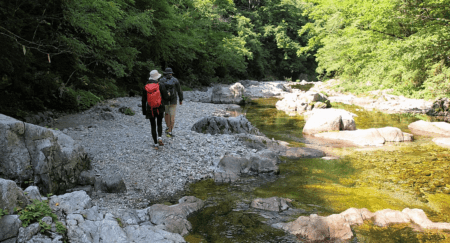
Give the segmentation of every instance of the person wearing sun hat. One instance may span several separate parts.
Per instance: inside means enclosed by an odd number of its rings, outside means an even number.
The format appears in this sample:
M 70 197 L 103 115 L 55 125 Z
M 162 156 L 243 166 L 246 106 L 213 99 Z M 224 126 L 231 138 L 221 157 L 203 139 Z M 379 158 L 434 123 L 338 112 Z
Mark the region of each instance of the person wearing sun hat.
M 167 127 L 166 133 L 167 137 L 173 137 L 173 130 L 175 121 L 175 117 L 177 104 L 177 99 L 179 100 L 179 104 L 182 105 L 183 97 L 183 93 L 179 81 L 173 76 L 173 72 L 171 68 L 166 68 L 163 73 L 164 77 L 160 79 L 160 83 L 163 83 L 166 89 L 170 99 L 163 100 L 163 104 L 165 105 L 165 109 L 166 113 L 164 119 L 166 123 Z
M 161 104 L 159 107 L 151 108 L 148 103 L 147 96 L 148 91 L 144 87 L 142 97 L 142 111 L 146 118 L 150 120 L 151 130 L 152 135 L 154 142 L 154 148 L 157 149 L 164 144 L 162 140 L 162 120 L 164 116 L 165 108 L 162 102 L 166 99 L 166 101 L 169 97 L 165 88 L 164 84 L 159 83 L 158 80 L 162 75 L 156 70 L 151 70 L 149 78 L 145 85 L 146 86 L 149 84 L 159 84 L 159 91 L 161 99 Z

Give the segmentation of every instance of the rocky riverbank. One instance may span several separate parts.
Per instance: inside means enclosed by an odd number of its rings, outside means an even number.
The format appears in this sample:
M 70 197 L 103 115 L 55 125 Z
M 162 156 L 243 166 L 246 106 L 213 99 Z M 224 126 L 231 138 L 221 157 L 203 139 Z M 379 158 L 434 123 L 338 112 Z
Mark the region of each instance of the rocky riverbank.
M 78 238 L 86 238 L 86 242 L 107 242 L 109 229 L 119 232 L 116 236 L 127 242 L 143 237 L 158 236 L 162 242 L 184 242 L 180 235 L 185 235 L 189 230 L 190 224 L 185 218 L 191 213 L 200 209 L 204 203 L 194 198 L 181 199 L 188 184 L 208 178 L 213 178 L 217 182 L 234 182 L 243 175 L 278 174 L 279 155 L 290 157 L 323 157 L 330 154 L 324 153 L 319 145 L 309 145 L 305 148 L 290 148 L 286 142 L 272 140 L 259 133 L 243 116 L 239 116 L 239 108 L 236 104 L 241 104 L 252 98 L 267 97 L 275 97 L 282 98 L 292 93 L 290 86 L 295 83 L 279 82 L 269 82 L 243 81 L 229 87 L 219 86 L 203 91 L 185 92 L 184 104 L 177 107 L 177 115 L 173 138 L 164 138 L 165 145 L 158 150 L 154 150 L 149 123 L 141 113 L 140 97 L 130 97 L 108 100 L 84 112 L 58 118 L 53 121 L 52 133 L 62 138 L 66 135 L 74 140 L 73 144 L 81 145 L 89 159 L 91 170 L 78 173 L 72 184 L 80 184 L 76 187 L 68 189 L 69 194 L 50 197 L 50 204 L 54 210 L 59 211 L 58 205 L 65 205 L 68 211 L 57 215 L 68 229 L 71 242 Z M 36 233 L 41 229 L 35 225 L 31 228 L 16 227 L 21 238 L 27 232 L 27 243 L 31 239 L 46 238 Z M 167 206 L 156 203 L 168 200 L 184 210 L 167 211 Z M 36 160 L 41 160 L 37 153 L 44 148 L 41 143 L 36 143 Z M 183 212 L 186 208 L 183 203 L 195 203 L 194 209 Z M 8 218 L 9 226 L 17 224 L 17 216 Z M 173 217 L 182 217 L 178 220 L 169 222 L 164 220 Z M 58 243 L 62 238 L 56 234 L 52 239 Z M 41 161 L 46 161 L 52 156 L 43 151 L 46 156 Z M 316 92 L 320 92 L 322 83 L 318 82 Z M 286 203 L 273 207 L 283 209 Z

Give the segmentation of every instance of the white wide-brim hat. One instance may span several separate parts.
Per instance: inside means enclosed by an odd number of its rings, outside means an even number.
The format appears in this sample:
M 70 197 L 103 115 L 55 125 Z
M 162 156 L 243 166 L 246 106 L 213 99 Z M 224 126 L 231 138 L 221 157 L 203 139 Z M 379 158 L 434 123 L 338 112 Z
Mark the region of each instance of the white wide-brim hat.
M 161 74 L 156 70 L 152 70 L 150 73 L 150 79 L 157 80 L 161 77 Z

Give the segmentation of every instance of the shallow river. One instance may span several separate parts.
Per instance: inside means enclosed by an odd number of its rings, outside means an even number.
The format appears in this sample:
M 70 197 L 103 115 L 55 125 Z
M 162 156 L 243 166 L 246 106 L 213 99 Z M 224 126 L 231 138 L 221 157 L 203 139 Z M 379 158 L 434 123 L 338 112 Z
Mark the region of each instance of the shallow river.
M 388 144 L 381 148 L 366 147 L 362 148 L 339 146 L 324 143 L 302 135 L 302 128 L 305 122 L 302 116 L 289 116 L 275 108 L 276 99 L 261 99 L 252 104 L 244 107 L 243 111 L 250 122 L 268 137 L 289 142 L 293 146 L 303 146 L 313 144 L 325 147 L 340 159 L 335 160 L 313 159 L 283 159 L 285 163 L 280 164 L 280 175 L 255 178 L 249 177 L 233 184 L 217 185 L 211 180 L 202 181 L 192 185 L 188 194 L 206 200 L 206 206 L 204 210 L 189 219 L 193 226 L 193 232 L 184 238 L 189 242 L 307 242 L 268 226 L 275 222 L 287 222 L 295 220 L 299 216 L 314 213 L 324 216 L 341 212 L 351 207 L 368 209 L 373 212 L 384 209 L 402 210 L 407 207 L 423 209 L 432 221 L 450 222 L 450 150 L 435 145 L 431 142 L 431 138 L 416 136 L 414 142 Z M 355 237 L 352 242 L 449 242 L 445 235 L 438 232 L 416 232 L 406 225 L 398 225 L 383 229 L 369 223 L 354 228 Z M 372 111 L 366 111 L 359 107 L 339 104 L 332 104 L 334 108 L 343 108 L 358 115 L 355 120 L 358 129 L 375 128 L 391 126 L 400 128 L 404 132 L 409 132 L 407 125 L 419 119 L 431 119 L 424 116 L 420 117 L 404 114 L 388 114 Z M 292 209 L 280 214 L 265 212 L 249 208 L 250 202 L 257 197 L 265 198 L 274 196 L 292 199 Z

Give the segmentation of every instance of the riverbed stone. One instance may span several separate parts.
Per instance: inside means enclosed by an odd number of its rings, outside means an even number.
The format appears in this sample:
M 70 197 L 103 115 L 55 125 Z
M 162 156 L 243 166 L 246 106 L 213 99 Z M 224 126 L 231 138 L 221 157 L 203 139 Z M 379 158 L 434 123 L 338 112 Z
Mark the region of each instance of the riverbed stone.
M 450 148 L 450 137 L 436 137 L 438 138 L 433 138 L 432 141 L 436 144 L 443 147 Z
M 307 111 L 314 109 L 320 109 L 327 108 L 331 107 L 330 103 L 325 95 L 321 93 L 314 91 L 308 91 L 306 92 L 300 91 L 284 94 L 283 99 L 276 103 L 276 109 L 285 111 L 289 115 L 302 114 Z
M 317 109 L 312 111 L 305 114 L 305 118 L 307 121 L 303 129 L 303 133 L 308 135 L 315 134 L 323 132 L 337 131 L 346 130 L 356 130 L 356 125 L 353 117 L 357 115 L 341 109 L 335 109 L 331 108 L 329 109 Z
M 29 204 L 29 201 L 20 187 L 18 187 L 14 181 L 8 180 L 7 180 L 0 178 L 0 209 L 6 210 L 8 214 L 13 214 L 14 210 L 15 207 L 19 206 L 22 208 Z
M 444 222 L 433 222 L 427 218 L 427 217 L 425 213 L 422 209 L 412 209 L 406 208 L 402 210 L 402 213 L 406 214 L 411 220 L 413 222 L 418 225 L 423 229 L 448 230 L 450 230 L 450 223 Z
M 43 193 L 50 193 L 65 192 L 65 190 L 76 185 L 80 172 L 90 166 L 89 161 L 83 147 L 76 144 L 72 138 L 59 131 L 53 130 L 27 123 L 22 122 L 13 118 L 0 114 L 0 161 L 0 177 L 11 179 L 23 183 L 26 181 L 33 181 L 35 185 L 39 186 Z
M 255 134 L 259 135 L 260 134 L 259 130 L 252 125 L 243 115 L 239 115 L 241 116 L 228 118 L 222 117 L 205 117 L 195 123 L 192 127 L 192 131 L 195 131 L 199 133 L 220 134 L 235 134 L 244 133 Z
M 390 225 L 391 224 L 408 223 L 410 222 L 410 218 L 408 215 L 396 210 L 386 209 L 375 212 L 373 219 L 374 220 L 374 224 L 381 227 L 385 227 Z
M 170 232 L 175 233 L 181 234 L 182 236 L 188 234 L 192 227 L 191 223 L 187 219 L 188 216 L 200 210 L 204 205 L 204 201 L 200 199 L 196 198 L 192 196 L 188 196 L 180 199 L 178 204 L 169 206 L 161 204 L 155 204 L 148 208 L 148 214 L 152 223 L 158 225 L 160 229 L 163 229 Z
M 40 227 L 39 223 L 34 223 L 25 228 L 21 227 L 19 230 L 19 233 L 17 239 L 17 243 L 24 243 L 28 241 L 36 234 L 40 231 L 41 227 Z
M 322 241 L 327 239 L 338 240 L 349 240 L 353 235 L 350 226 L 343 216 L 336 214 L 325 217 L 319 216 L 316 214 L 312 214 L 309 216 L 300 216 L 299 218 L 292 222 L 284 224 L 283 222 L 273 226 L 279 228 L 280 228 L 292 234 L 297 235 L 308 240 L 315 241 Z
M 277 164 L 281 162 L 278 156 L 275 152 L 265 149 L 252 154 L 243 155 L 235 153 L 226 153 L 220 161 L 217 166 L 214 176 L 216 182 L 220 182 L 224 183 L 233 182 L 239 179 L 240 174 L 247 174 L 256 175 L 264 173 L 270 173 L 279 174 L 279 168 Z
M 42 198 L 39 191 L 38 187 L 34 186 L 29 186 L 24 190 L 24 194 L 31 200 L 37 200 L 42 201 Z
M 92 206 L 91 198 L 87 194 L 85 191 L 75 191 L 77 192 L 67 193 L 63 195 L 56 196 L 52 196 L 49 201 L 49 205 L 52 210 L 59 216 L 68 215 L 74 213 L 79 213 L 83 210 L 88 208 Z
M 365 220 L 369 220 L 375 215 L 367 209 L 365 208 L 360 209 L 354 208 L 350 208 L 344 211 L 345 212 L 340 213 L 346 220 L 350 225 L 359 225 L 363 224 Z
M 27 243 L 63 243 L 63 236 L 58 234 L 52 233 L 52 232 L 50 233 L 51 237 L 39 233 L 33 236 Z
M 240 83 L 236 83 L 230 86 L 228 85 L 219 85 L 221 84 L 214 86 L 214 87 L 212 91 L 211 102 L 217 104 L 240 104 L 244 102 L 243 97 L 245 90 L 244 86 Z
M 19 215 L 3 215 L 0 219 L 0 242 L 1 242 L 8 239 L 13 238 L 17 236 L 19 232 L 19 228 L 21 227 L 21 220 L 19 219 Z
M 326 138 L 324 139 L 342 140 L 351 142 L 359 146 L 381 146 L 387 142 L 401 142 L 410 141 L 414 138 L 411 134 L 403 133 L 400 129 L 392 127 L 386 127 L 384 128 L 380 128 L 362 129 L 351 131 L 327 132 L 320 133 L 318 134 L 314 134 L 315 137 Z
M 450 137 L 450 123 L 442 122 L 429 122 L 421 120 L 408 124 L 408 128 L 415 134 L 427 136 L 438 137 Z
M 251 206 L 251 207 L 264 210 L 278 212 L 284 211 L 288 209 L 289 209 L 288 201 L 289 203 L 290 201 L 291 200 L 277 197 L 272 197 L 270 198 L 257 198 L 252 201 Z

